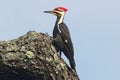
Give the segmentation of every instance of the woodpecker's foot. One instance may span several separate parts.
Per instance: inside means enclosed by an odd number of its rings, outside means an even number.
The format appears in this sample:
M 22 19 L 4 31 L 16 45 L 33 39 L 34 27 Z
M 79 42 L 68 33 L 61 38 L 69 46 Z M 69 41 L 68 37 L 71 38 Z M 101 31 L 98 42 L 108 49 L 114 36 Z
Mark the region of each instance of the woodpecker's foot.
M 61 58 L 61 51 L 58 51 L 58 52 L 60 55 Z
M 58 50 L 59 56 L 60 54 L 60 59 L 62 59 L 61 56 L 62 55 L 60 50 L 59 52 Z
M 59 51 L 60 57 L 61 57 L 62 53 L 61 55 L 61 51 Z

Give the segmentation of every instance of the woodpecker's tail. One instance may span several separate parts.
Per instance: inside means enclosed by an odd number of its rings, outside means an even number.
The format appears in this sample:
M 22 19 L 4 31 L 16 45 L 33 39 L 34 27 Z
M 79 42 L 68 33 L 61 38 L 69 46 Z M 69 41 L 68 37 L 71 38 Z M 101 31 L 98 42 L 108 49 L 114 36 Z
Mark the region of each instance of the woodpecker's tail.
M 75 63 L 74 59 L 74 55 L 71 55 L 71 51 L 69 51 L 67 46 L 65 46 L 63 52 L 65 56 L 69 59 L 70 65 L 72 69 L 76 70 L 75 67 L 76 66 Z
M 72 56 L 70 59 L 70 64 L 71 68 L 75 70 L 76 72 L 75 65 L 76 67 L 75 62 Z

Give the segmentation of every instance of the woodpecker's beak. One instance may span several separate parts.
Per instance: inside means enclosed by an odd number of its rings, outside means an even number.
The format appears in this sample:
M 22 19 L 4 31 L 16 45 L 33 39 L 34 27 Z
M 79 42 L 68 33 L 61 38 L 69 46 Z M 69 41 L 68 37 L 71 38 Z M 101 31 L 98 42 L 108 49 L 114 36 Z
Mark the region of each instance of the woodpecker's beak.
M 44 13 L 54 13 L 54 10 L 50 10 L 52 11 L 44 11 Z

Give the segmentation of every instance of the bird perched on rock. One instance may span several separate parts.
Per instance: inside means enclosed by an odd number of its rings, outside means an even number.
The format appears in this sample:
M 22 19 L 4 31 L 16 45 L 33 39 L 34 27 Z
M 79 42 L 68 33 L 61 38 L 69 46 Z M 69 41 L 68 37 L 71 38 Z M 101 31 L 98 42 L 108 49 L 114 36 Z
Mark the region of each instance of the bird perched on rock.
M 75 65 L 76 67 L 74 59 L 74 50 L 70 34 L 69 30 L 65 23 L 63 21 L 65 14 L 67 11 L 67 9 L 63 7 L 58 7 L 50 11 L 43 11 L 46 13 L 50 13 L 56 16 L 57 16 L 57 18 L 53 32 L 53 36 L 54 40 L 53 38 L 53 43 L 56 48 L 56 50 L 60 52 L 60 55 L 62 51 L 63 52 L 65 56 L 69 59 L 70 64 L 73 70 L 74 69 L 75 71 Z

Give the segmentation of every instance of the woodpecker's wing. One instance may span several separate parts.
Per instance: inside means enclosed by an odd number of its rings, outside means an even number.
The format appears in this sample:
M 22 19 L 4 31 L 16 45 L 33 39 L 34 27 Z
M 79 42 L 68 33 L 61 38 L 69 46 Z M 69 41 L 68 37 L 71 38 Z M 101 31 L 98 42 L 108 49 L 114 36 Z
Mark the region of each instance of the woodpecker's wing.
M 65 23 L 60 23 L 62 24 L 59 24 L 60 33 L 64 43 L 67 47 L 69 51 L 70 55 L 74 57 L 74 51 L 72 42 L 69 30 L 66 25 Z
M 75 69 L 75 65 L 74 56 L 74 50 L 71 38 L 69 30 L 66 25 L 65 23 L 61 23 L 60 25 L 59 23 L 59 30 L 61 31 L 59 31 L 63 40 L 64 44 L 64 47 L 63 52 L 68 59 L 69 59 L 71 67 L 74 69 Z

